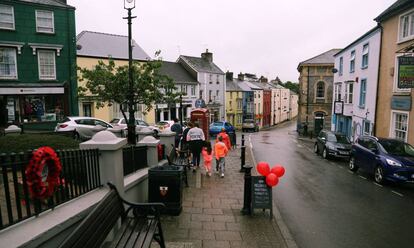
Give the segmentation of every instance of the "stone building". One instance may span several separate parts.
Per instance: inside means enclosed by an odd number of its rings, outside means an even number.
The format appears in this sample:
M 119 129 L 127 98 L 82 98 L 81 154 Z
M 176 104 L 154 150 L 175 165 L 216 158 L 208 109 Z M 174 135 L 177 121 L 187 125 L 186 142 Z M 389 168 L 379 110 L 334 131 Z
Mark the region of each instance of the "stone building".
M 334 59 L 334 55 L 341 50 L 339 49 L 333 49 L 299 63 L 297 70 L 300 72 L 299 81 L 299 106 L 297 124 L 298 122 L 298 130 L 302 130 L 303 126 L 307 125 L 307 130 L 313 134 L 318 134 L 321 129 L 330 129 L 331 124 L 332 100 L 333 79 Z

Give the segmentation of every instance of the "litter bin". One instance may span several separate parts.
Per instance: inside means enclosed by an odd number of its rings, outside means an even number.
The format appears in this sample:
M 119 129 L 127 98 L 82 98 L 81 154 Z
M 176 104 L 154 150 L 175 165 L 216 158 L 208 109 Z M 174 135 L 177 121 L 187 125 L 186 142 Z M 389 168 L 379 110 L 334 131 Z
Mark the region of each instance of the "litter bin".
M 148 192 L 149 202 L 163 202 L 167 207 L 163 209 L 162 213 L 173 215 L 179 215 L 182 209 L 183 189 L 183 167 L 179 166 L 157 166 L 149 169 L 148 180 Z

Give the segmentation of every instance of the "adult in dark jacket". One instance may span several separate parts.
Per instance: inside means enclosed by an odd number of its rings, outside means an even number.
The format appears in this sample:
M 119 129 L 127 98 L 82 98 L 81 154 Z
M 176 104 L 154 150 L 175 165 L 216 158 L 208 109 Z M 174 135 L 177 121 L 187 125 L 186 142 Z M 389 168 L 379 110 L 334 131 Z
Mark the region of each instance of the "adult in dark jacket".
M 170 130 L 173 132 L 175 132 L 175 148 L 178 148 L 181 137 L 183 133 L 182 127 L 177 118 L 174 119 L 174 123 L 171 127 Z

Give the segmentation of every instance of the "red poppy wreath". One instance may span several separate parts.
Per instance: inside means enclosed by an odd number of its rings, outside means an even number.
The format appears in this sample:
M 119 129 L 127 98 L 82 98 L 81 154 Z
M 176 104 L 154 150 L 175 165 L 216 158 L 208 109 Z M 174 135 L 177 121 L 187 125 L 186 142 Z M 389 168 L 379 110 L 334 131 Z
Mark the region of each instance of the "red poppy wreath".
M 45 146 L 39 148 L 33 152 L 33 154 L 29 164 L 26 168 L 25 175 L 26 173 L 27 182 L 32 198 L 39 199 L 44 199 L 53 195 L 56 186 L 58 186 L 60 182 L 59 176 L 62 168 L 59 158 L 54 150 L 51 147 Z M 47 176 L 45 180 L 43 180 L 43 173 L 47 173 Z

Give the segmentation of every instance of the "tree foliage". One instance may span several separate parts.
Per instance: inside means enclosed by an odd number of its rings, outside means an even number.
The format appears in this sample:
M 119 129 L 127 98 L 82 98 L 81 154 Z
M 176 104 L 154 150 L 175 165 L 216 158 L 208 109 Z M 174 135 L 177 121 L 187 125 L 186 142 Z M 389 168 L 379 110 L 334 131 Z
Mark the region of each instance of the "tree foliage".
M 129 80 L 129 70 L 128 65 L 120 66 L 116 66 L 113 59 L 109 59 L 106 63 L 101 60 L 92 69 L 84 68 L 77 68 L 80 72 L 79 81 L 85 81 L 85 85 L 77 87 L 79 96 L 84 96 L 88 95 L 93 96 L 98 108 L 107 105 L 111 105 L 116 102 L 121 105 L 128 102 L 128 98 L 131 93 L 133 94 L 133 104 L 143 104 L 146 108 L 146 112 L 152 109 L 154 103 L 172 103 L 178 101 L 178 97 L 181 93 L 177 92 L 172 79 L 165 75 L 160 74 L 161 60 L 156 60 L 144 62 L 138 62 L 134 61 L 132 65 L 133 77 L 133 83 L 132 92 L 130 91 Z
M 293 83 L 290 81 L 288 81 L 284 83 L 280 83 L 282 86 L 289 89 L 297 94 L 299 94 L 299 84 L 297 83 Z

